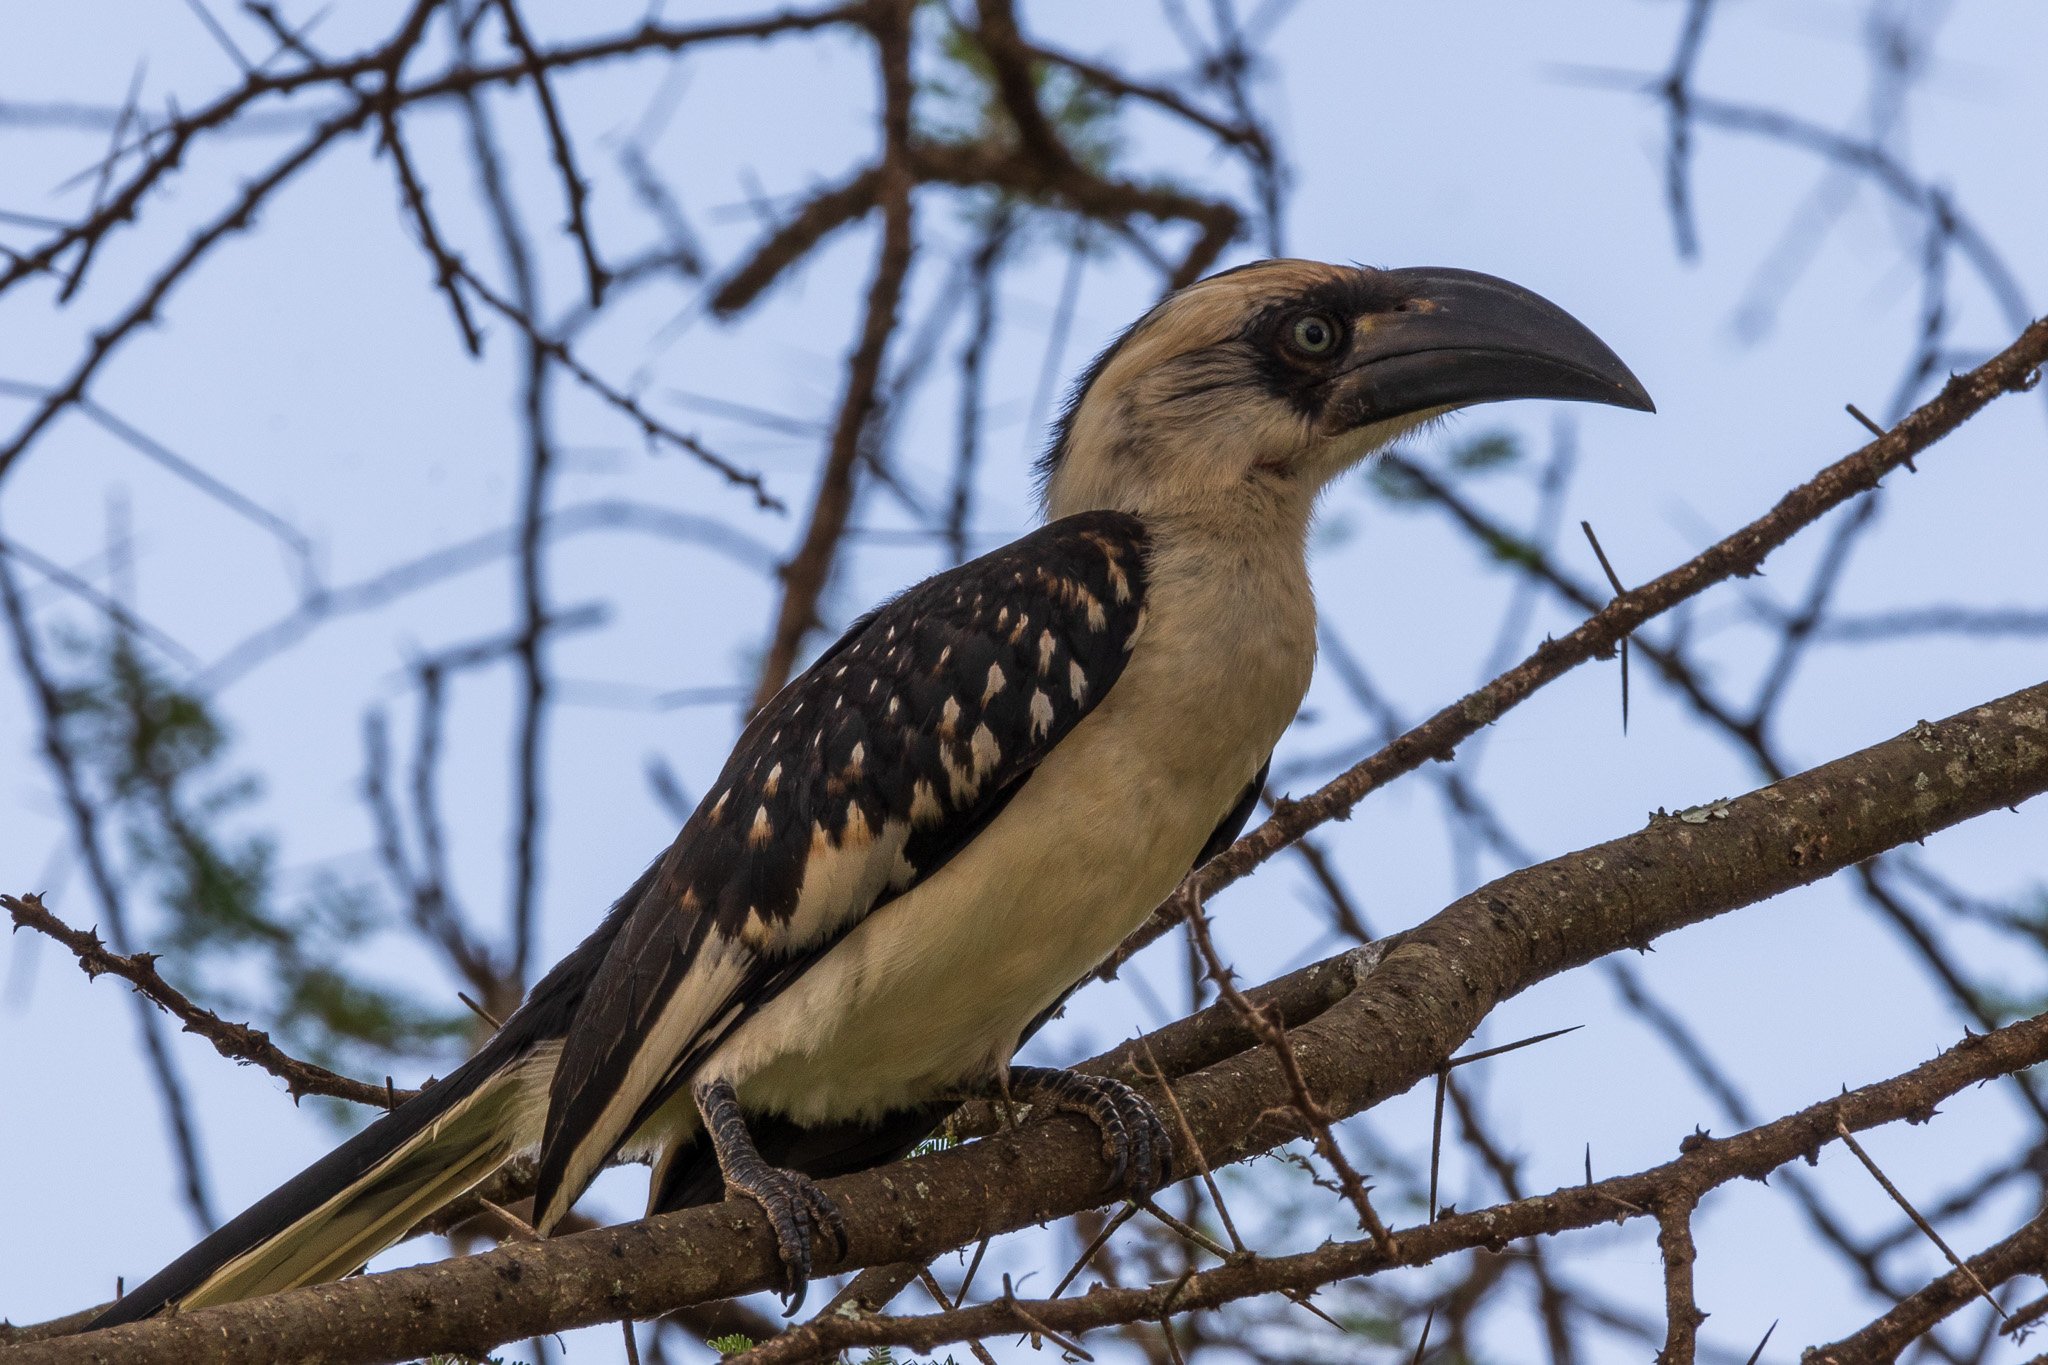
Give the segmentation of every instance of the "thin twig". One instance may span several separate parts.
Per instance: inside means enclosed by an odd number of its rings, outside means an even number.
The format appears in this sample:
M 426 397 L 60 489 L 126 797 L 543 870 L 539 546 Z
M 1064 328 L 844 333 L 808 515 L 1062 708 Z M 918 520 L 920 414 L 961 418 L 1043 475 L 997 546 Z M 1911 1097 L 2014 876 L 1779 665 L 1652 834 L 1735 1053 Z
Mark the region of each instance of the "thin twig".
M 599 399 L 631 419 L 650 443 L 664 444 L 684 452 L 721 475 L 728 483 L 750 490 L 759 509 L 775 511 L 787 510 L 784 503 L 768 491 L 764 480 L 758 472 L 747 470 L 704 445 L 698 438 L 675 429 L 649 413 L 637 399 L 610 384 L 581 362 L 563 341 L 545 334 L 532 317 L 491 288 L 465 265 L 460 266 L 461 279 L 488 306 L 522 331 L 539 350 Z
M 1541 1033 L 1512 1042 L 1453 1057 L 1445 1064 L 1447 1068 L 1455 1068 L 1500 1056 L 1578 1031 L 1585 1025 L 1574 1025 Z
M 502 1029 L 503 1023 L 487 1009 L 464 992 L 457 991 L 457 999 L 494 1030 Z
M 1235 1252 L 1244 1253 L 1247 1247 L 1234 1222 L 1206 1156 L 1168 1077 L 1159 1062 L 1148 1040 L 1141 1039 L 1142 1048 L 1150 1074 L 1175 1121 L 1181 1139 L 1193 1157 L 1195 1168 L 1206 1189 Z
M 958 1308 L 965 1299 L 965 1285 L 958 1298 L 950 1298 L 927 1266 L 919 1270 L 919 1280 L 941 1310 L 952 1310 Z M 966 1343 L 970 1351 L 981 1365 L 996 1365 L 994 1358 L 979 1339 L 969 1338 Z
M 1010 1314 L 1030 1328 L 1034 1335 L 1041 1336 L 1051 1341 L 1065 1352 L 1087 1362 L 1092 1362 L 1094 1357 L 1070 1338 L 1048 1327 L 1015 1296 L 1010 1277 L 1006 1274 L 1004 1278 L 1004 1293 L 999 1303 Z
M 601 306 L 609 276 L 598 257 L 586 211 L 588 188 L 576 166 L 571 143 L 545 73 L 544 65 L 520 18 L 515 0 L 496 0 L 509 41 L 521 57 L 533 85 L 554 158 L 563 182 L 569 215 L 567 232 L 575 240 L 582 258 L 589 304 L 593 309 Z
M 1439 1177 L 1445 1102 L 1450 1083 L 1449 1066 L 1445 1065 L 1437 1069 L 1433 1109 L 1427 1199 L 1427 1221 L 1433 1223 L 1437 1220 L 1439 1207 Z
M 306 1095 L 323 1095 L 382 1108 L 396 1100 L 403 1102 L 419 1092 L 410 1090 L 390 1091 L 387 1087 L 356 1081 L 282 1052 L 264 1031 L 226 1020 L 196 1004 L 165 982 L 155 967 L 156 955 L 144 952 L 125 955 L 109 950 L 95 933 L 73 929 L 47 910 L 39 896 L 32 893 L 21 896 L 0 894 L 0 907 L 7 908 L 15 928 L 31 928 L 71 950 L 88 977 L 110 974 L 128 982 L 142 998 L 179 1021 L 185 1030 L 208 1040 L 221 1055 L 242 1064 L 257 1066 L 284 1081 L 293 1099 Z
M 1117 1231 L 1139 1212 L 1139 1206 L 1134 1203 L 1126 1203 L 1107 1219 L 1102 1227 L 1090 1240 L 1070 1267 L 1057 1282 L 1049 1297 L 1058 1298 Z
M 771 699 L 793 673 L 800 648 L 818 622 L 817 605 L 834 564 L 855 497 L 859 455 L 875 419 L 884 355 L 895 331 L 916 244 L 912 219 L 911 110 L 914 88 L 910 67 L 910 12 L 901 0 L 877 5 L 871 26 L 882 84 L 884 153 L 876 191 L 883 210 L 882 236 L 865 304 L 860 336 L 846 364 L 844 388 L 808 522 L 798 547 L 782 571 L 782 593 L 774 615 L 750 714 Z
M 1688 1190 L 1659 1202 L 1655 1210 L 1658 1223 L 1658 1245 L 1664 1268 L 1667 1335 L 1656 1365 L 1693 1365 L 1697 1350 L 1697 1330 L 1706 1317 L 1695 1301 L 1693 1267 L 1698 1256 L 1690 1225 L 1696 1202 Z
M 1612 566 L 1589 521 L 1581 520 L 1581 527 L 1597 558 L 1616 596 L 1622 595 L 1626 590 Z M 1629 681 L 1629 652 L 1630 636 L 1623 634 L 1619 646 L 1621 685 L 1621 714 L 1622 730 L 1625 736 L 1628 728 L 1630 694 Z
M 1310 1091 L 1283 1024 L 1269 1008 L 1255 1005 L 1237 989 L 1231 972 L 1223 963 L 1208 932 L 1207 918 L 1198 901 L 1191 901 L 1186 912 L 1188 930 L 1222 996 L 1276 1056 L 1291 1091 L 1293 1105 L 1308 1128 L 1317 1150 L 1336 1173 L 1342 1192 L 1359 1217 L 1360 1223 L 1391 1256 L 1397 1252 L 1389 1229 L 1372 1206 L 1367 1188 L 1336 1142 L 1329 1114 Z
M 1883 1189 L 1960 1274 L 1965 1275 L 2002 1321 L 2006 1315 L 1977 1274 L 1962 1260 L 1885 1174 L 1844 1124 L 1838 1119 L 1837 1134 Z
M 1410 1359 L 1410 1365 L 1421 1365 L 1426 1353 L 1430 1335 L 1434 1323 L 1436 1310 L 1433 1306 L 1428 1312 L 1414 1352 Z

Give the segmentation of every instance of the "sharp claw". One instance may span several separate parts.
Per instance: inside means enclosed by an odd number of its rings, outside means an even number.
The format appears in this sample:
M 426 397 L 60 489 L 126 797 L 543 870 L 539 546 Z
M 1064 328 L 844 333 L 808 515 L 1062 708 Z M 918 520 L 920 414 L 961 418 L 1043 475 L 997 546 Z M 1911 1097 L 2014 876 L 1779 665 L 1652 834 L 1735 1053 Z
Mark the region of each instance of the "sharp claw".
M 834 1243 L 835 1255 L 844 1256 L 848 1245 L 848 1236 L 844 1219 L 834 1203 L 812 1183 L 799 1177 L 798 1189 L 806 1215 L 814 1232 L 822 1231 L 830 1235 Z
M 1097 1118 L 1101 1128 L 1105 1156 L 1110 1162 L 1111 1168 L 1105 1187 L 1109 1189 L 1123 1188 L 1129 1170 L 1130 1144 L 1129 1135 L 1112 1111 Z
M 1132 1098 L 1140 1149 L 1138 1183 L 1145 1193 L 1161 1188 L 1168 1183 L 1173 1147 L 1162 1121 L 1155 1108 L 1134 1093 Z
M 793 1317 L 803 1304 L 809 1279 L 814 1272 L 814 1248 L 820 1228 L 830 1232 L 836 1245 L 836 1257 L 844 1256 L 848 1241 L 843 1220 L 829 1199 L 802 1173 L 768 1165 L 752 1141 L 732 1083 L 721 1079 L 702 1082 L 693 1092 L 717 1154 L 729 1196 L 747 1198 L 762 1208 L 775 1238 L 777 1255 L 783 1271 L 781 1292 L 787 1316 Z
M 1109 1172 L 1105 1188 L 1129 1191 L 1140 1197 L 1168 1184 L 1173 1150 L 1171 1138 L 1152 1104 L 1127 1085 L 1109 1078 L 1070 1072 L 1047 1072 L 1034 1068 L 1016 1068 L 1010 1073 L 1013 1085 L 1019 1078 L 1031 1082 L 1037 1104 L 1078 1112 L 1096 1125 Z
M 848 1241 L 844 1219 L 830 1199 L 799 1173 L 769 1168 L 767 1175 L 748 1185 L 734 1187 L 734 1192 L 744 1195 L 763 1207 L 776 1238 L 778 1257 L 785 1271 L 781 1293 L 785 1317 L 793 1317 L 803 1305 L 814 1268 L 814 1249 L 821 1229 L 833 1238 L 836 1256 L 844 1256 Z

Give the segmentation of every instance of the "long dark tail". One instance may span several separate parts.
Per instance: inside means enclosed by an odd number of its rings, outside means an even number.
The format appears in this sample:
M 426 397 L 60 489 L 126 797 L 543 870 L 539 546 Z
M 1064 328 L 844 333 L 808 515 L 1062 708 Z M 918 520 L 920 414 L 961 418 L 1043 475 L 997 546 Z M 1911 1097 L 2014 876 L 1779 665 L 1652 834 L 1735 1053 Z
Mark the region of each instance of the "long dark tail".
M 554 1064 L 560 1040 L 620 922 L 616 912 L 536 985 L 528 1000 L 474 1057 L 446 1078 L 375 1122 L 227 1223 L 98 1316 L 93 1328 L 140 1320 L 174 1305 L 189 1310 L 342 1277 L 401 1239 L 420 1220 L 482 1182 L 514 1156 L 539 1146 Z M 652 875 L 652 867 L 620 904 L 630 903 Z
M 604 924 L 537 984 L 527 1002 L 475 1056 L 442 1081 L 375 1122 L 227 1223 L 99 1315 L 93 1329 L 138 1321 L 174 1305 L 187 1310 L 341 1278 L 401 1238 L 424 1217 L 486 1180 L 507 1161 L 540 1144 L 558 1045 L 622 919 L 621 911 L 637 903 L 659 866 L 657 861 L 616 906 Z M 798 1126 L 768 1115 L 756 1119 L 758 1143 L 768 1160 L 822 1178 L 896 1159 L 930 1131 L 951 1107 L 950 1103 L 885 1115 L 879 1122 Z M 685 1207 L 723 1198 L 723 1181 L 709 1145 L 699 1135 L 664 1153 L 654 1178 L 650 1212 Z
M 489 1177 L 509 1158 L 539 1141 L 553 1061 L 553 1045 L 488 1046 L 453 1074 L 377 1121 L 217 1230 L 99 1315 L 95 1328 L 144 1319 L 173 1304 L 188 1309 L 246 1298 L 344 1276 L 404 1236 L 419 1220 Z

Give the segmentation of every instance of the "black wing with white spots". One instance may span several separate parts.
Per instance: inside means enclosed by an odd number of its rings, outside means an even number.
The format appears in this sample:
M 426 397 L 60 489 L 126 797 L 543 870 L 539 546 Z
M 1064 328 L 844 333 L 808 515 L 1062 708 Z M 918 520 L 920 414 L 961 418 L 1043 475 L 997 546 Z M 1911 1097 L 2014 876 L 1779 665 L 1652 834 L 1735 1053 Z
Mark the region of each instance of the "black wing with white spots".
M 931 875 L 995 817 L 1039 762 L 1096 706 L 1119 678 L 1143 618 L 1146 540 L 1141 522 L 1122 513 L 1090 512 L 1065 519 L 916 586 L 859 622 L 749 723 L 721 774 L 625 917 L 572 1022 L 555 1070 L 541 1159 L 535 1221 L 544 1229 L 557 1221 L 614 1149 L 720 1040 L 874 910 Z

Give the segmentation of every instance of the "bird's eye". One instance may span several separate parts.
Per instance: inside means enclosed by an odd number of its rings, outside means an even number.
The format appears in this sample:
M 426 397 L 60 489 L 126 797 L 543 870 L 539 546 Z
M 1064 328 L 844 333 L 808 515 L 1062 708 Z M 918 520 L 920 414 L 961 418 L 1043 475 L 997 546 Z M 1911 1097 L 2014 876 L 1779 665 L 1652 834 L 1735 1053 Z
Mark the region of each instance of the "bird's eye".
M 1320 313 L 1311 313 L 1295 319 L 1288 334 L 1289 340 L 1294 349 L 1307 356 L 1320 357 L 1328 354 L 1335 348 L 1340 330 L 1333 319 Z

